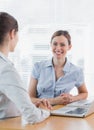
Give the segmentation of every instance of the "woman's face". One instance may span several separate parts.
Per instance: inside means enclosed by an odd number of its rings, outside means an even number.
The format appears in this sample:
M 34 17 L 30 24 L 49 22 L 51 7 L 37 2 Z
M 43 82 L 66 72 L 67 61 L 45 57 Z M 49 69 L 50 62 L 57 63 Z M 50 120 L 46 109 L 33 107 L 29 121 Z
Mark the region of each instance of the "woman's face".
M 69 45 L 67 38 L 65 36 L 61 35 L 62 36 L 58 36 L 54 37 L 51 43 L 51 47 L 54 58 L 60 59 L 61 57 L 61 59 L 66 57 L 67 51 L 70 50 L 71 46 L 72 45 Z

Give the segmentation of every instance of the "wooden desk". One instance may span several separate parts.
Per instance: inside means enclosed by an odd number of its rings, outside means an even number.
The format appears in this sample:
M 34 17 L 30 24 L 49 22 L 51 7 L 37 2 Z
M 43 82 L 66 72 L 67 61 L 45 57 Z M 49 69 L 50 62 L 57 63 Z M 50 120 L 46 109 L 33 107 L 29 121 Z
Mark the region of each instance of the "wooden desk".
M 42 122 L 37 124 L 33 125 L 22 126 L 21 122 L 21 118 L 20 117 L 14 118 L 3 120 L 0 121 L 0 130 L 94 130 L 94 114 L 91 115 L 85 118 L 80 118 L 66 117 L 54 116 L 50 116 L 49 118 Z

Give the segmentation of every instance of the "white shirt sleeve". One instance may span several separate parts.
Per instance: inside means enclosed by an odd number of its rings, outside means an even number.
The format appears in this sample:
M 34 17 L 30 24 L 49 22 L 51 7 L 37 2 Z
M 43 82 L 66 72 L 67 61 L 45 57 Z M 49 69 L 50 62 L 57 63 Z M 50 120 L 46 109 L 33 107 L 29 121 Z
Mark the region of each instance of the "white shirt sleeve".
M 50 112 L 36 107 L 31 101 L 29 96 L 28 92 L 24 89 L 23 84 L 20 78 L 20 77 L 13 66 L 11 66 L 7 65 L 2 72 L 2 75 L 0 79 L 0 86 L 2 86 L 2 93 L 4 93 L 17 107 L 21 112 L 22 116 L 22 123 L 24 124 L 28 124 L 28 123 L 32 124 L 43 121 L 44 120 L 48 117 L 49 117 L 50 113 Z

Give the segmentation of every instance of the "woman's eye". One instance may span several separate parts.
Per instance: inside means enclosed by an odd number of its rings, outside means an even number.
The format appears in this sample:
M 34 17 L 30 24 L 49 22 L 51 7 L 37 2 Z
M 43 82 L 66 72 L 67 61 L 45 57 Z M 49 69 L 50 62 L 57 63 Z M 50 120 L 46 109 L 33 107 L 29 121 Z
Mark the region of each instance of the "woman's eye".
M 52 44 L 56 46 L 57 46 L 57 45 L 56 41 L 55 43 Z
M 61 44 L 61 46 L 65 46 L 65 44 Z

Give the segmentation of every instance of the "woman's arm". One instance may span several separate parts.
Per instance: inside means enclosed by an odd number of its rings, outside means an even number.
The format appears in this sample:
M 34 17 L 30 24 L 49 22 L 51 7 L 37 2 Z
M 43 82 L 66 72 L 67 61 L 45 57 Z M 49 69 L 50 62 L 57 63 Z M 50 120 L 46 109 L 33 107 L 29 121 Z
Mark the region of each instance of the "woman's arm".
M 10 64 L 3 67 L 5 68 L 2 71 L 2 76 L 0 78 L 0 82 L 1 90 L 0 90 L 5 96 L 6 94 L 6 98 L 10 99 L 9 102 L 10 104 L 11 102 L 12 101 L 20 111 L 22 115 L 22 118 L 24 122 L 22 123 L 30 123 L 32 124 L 43 121 L 44 120 L 48 117 L 50 116 L 50 110 L 45 103 L 45 101 L 41 101 L 41 105 L 42 103 L 41 107 L 39 103 L 39 107 L 41 108 L 38 108 L 31 102 L 30 97 L 27 91 L 25 90 L 27 89 L 24 89 L 22 81 L 20 78 L 19 74 L 17 72 L 14 68 L 15 67 L 10 66 Z M 2 102 L 5 104 L 6 104 L 6 102 Z M 8 105 L 4 105 L 5 107 Z M 6 83 L 5 81 L 6 78 Z M 15 114 L 14 115 L 15 117 Z
M 72 102 L 80 100 L 86 99 L 88 95 L 88 93 L 85 83 L 84 83 L 79 87 L 78 88 L 78 95 L 74 96 L 71 96 L 70 98 L 71 102 Z
M 39 98 L 37 98 L 37 93 L 36 95 L 37 89 L 37 84 L 38 82 L 35 78 L 31 77 L 29 85 L 29 87 L 28 91 L 31 99 L 34 104 L 35 104 L 40 101 L 42 100 Z
M 80 100 L 86 99 L 88 95 L 88 93 L 85 83 L 83 83 L 78 89 L 77 87 L 78 91 L 78 94 L 74 96 L 72 94 L 66 93 L 60 95 L 62 96 L 64 103 L 62 104 L 66 104 Z
M 38 82 L 35 78 L 31 77 L 29 85 L 29 89 L 28 92 L 29 90 L 29 95 L 30 97 L 32 102 L 38 107 L 42 106 L 41 105 L 41 104 L 45 104 L 43 105 L 47 107 L 47 109 L 51 109 L 51 107 L 50 102 L 46 99 L 42 98 L 44 99 L 37 98 L 37 93 L 36 95 L 37 88 L 36 90 L 37 84 Z

